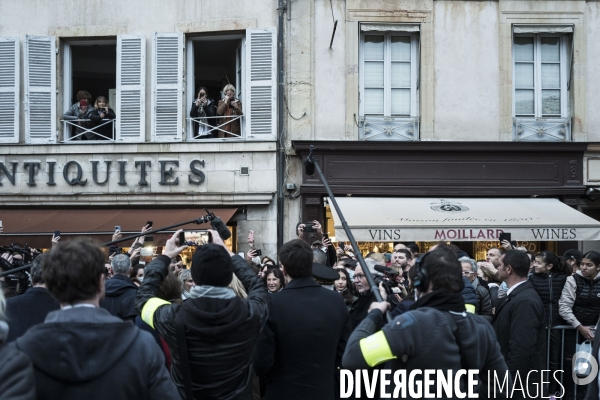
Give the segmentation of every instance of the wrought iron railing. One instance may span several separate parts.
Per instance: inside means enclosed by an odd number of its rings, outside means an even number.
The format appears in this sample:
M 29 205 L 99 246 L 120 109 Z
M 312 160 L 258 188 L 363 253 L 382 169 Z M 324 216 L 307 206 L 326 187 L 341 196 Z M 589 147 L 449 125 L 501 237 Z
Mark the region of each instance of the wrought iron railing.
M 64 125 L 64 137 L 63 142 L 73 142 L 82 140 L 95 141 L 116 141 L 115 130 L 115 119 L 103 119 L 101 124 L 96 125 L 89 119 L 77 119 L 75 120 L 61 120 Z M 105 133 L 105 129 L 97 130 L 99 128 L 110 125 L 110 137 Z
M 220 139 L 238 139 L 243 137 L 244 127 L 244 115 L 237 115 L 233 116 L 220 116 L 208 117 L 210 116 L 192 118 L 190 117 L 186 118 L 189 122 L 188 130 L 189 128 L 191 133 L 188 137 L 192 140 L 196 140 L 210 138 L 218 138 L 219 133 L 223 133 L 224 137 L 226 134 L 227 136 Z M 223 128 L 234 121 L 239 121 L 240 127 L 240 133 L 233 133 Z M 228 120 L 226 122 L 220 123 L 218 121 L 224 118 Z M 211 124 L 210 121 L 216 121 L 215 125 Z M 198 130 L 196 133 L 196 124 L 198 126 Z

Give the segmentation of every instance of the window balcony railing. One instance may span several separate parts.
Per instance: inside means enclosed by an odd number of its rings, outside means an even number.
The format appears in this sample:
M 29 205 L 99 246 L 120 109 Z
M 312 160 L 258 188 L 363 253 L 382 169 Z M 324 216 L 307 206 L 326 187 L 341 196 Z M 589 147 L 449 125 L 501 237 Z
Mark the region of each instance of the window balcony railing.
M 419 140 L 419 117 L 370 116 L 361 117 L 358 124 L 360 132 L 360 136 L 362 140 L 387 141 L 415 141 Z
M 571 142 L 571 118 L 553 118 L 515 117 L 513 120 L 513 139 L 516 141 L 550 141 Z
M 236 115 L 238 116 L 225 117 L 223 116 L 187 118 L 188 122 L 188 131 L 191 132 L 189 136 L 190 140 L 198 140 L 210 138 L 218 139 L 221 132 L 225 137 L 220 138 L 221 139 L 239 139 L 244 137 L 243 133 L 244 131 L 244 115 Z M 225 129 L 227 125 L 236 122 L 234 121 L 239 121 L 240 133 L 233 133 Z M 228 121 L 219 124 L 218 121 L 226 117 Z M 214 121 L 215 125 L 210 123 Z
M 101 124 L 95 125 L 90 119 L 77 119 L 75 120 L 60 120 L 63 122 L 64 136 L 63 142 L 75 142 L 83 140 L 92 141 L 108 141 L 115 142 L 115 119 L 103 119 Z

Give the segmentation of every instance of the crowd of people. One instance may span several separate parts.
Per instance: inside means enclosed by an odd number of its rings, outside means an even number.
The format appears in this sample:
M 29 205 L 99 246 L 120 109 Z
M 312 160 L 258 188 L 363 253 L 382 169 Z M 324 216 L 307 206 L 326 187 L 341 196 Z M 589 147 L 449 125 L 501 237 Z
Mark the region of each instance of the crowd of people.
M 241 135 L 241 125 L 239 117 L 243 115 L 242 107 L 242 103 L 239 99 L 235 97 L 236 91 L 235 86 L 228 84 L 223 88 L 221 99 L 216 101 L 211 97 L 207 88 L 203 86 L 199 87 L 196 98 L 193 102 L 189 115 L 193 122 L 194 132 L 194 138 L 202 139 L 236 137 Z
M 0 259 L 0 272 L 31 262 L 27 292 L 18 278 L 16 290 L 5 282 L 0 297 L 0 399 L 79 399 L 83 397 L 126 399 L 340 399 L 340 370 L 442 370 L 479 369 L 478 398 L 489 398 L 491 382 L 486 370 L 508 377 L 509 384 L 494 397 L 510 398 L 573 397 L 575 388 L 565 355 L 574 354 L 576 341 L 592 340 L 600 312 L 600 253 L 569 250 L 561 258 L 548 250 L 535 254 L 503 242 L 501 247 L 489 249 L 485 260 L 476 260 L 453 244 L 441 243 L 423 250 L 415 243 L 394 243 L 393 252 L 365 254 L 365 272 L 351 246 L 341 242 L 334 246 L 317 221 L 297 225 L 298 238 L 284 244 L 273 259 L 256 250 L 253 230 L 248 233 L 249 249 L 245 257 L 232 253 L 215 230 L 209 231 L 212 242 L 196 246 L 188 266 L 180 254 L 189 246 L 179 243 L 178 231 L 167 241 L 162 253 L 145 264 L 139 256 L 145 236 L 137 238 L 126 252 L 113 245 L 107 253 L 89 239 L 75 239 L 61 244 L 60 237 L 52 237 L 52 250 L 42 253 L 17 247 L 5 248 Z M 577 398 L 598 399 L 598 378 L 589 386 L 577 386 Z M 551 370 L 549 376 L 561 369 L 567 370 L 557 379 L 525 380 L 530 371 Z M 362 382 L 352 398 L 367 398 L 366 383 Z M 516 381 L 522 381 L 517 392 L 509 390 Z M 573 326 L 562 340 L 563 326 Z M 142 234 L 152 229 L 148 224 L 141 229 Z M 384 301 L 376 301 L 375 288 Z M 371 287 L 368 273 L 377 287 Z M 116 230 L 113 240 L 122 237 Z

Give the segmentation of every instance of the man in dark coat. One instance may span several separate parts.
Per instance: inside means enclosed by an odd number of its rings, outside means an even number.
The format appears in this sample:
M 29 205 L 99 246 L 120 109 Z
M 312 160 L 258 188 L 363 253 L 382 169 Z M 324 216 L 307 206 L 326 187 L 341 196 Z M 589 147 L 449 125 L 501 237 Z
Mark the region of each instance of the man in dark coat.
M 61 309 L 50 313 L 43 324 L 36 325 L 11 344 L 29 356 L 34 366 L 37 391 L 37 399 L 79 400 L 89 398 L 119 400 L 142 399 L 178 399 L 179 395 L 166 369 L 162 352 L 150 334 L 142 331 L 130 323 L 126 323 L 98 306 L 104 292 L 104 255 L 101 247 L 87 239 L 76 239 L 54 247 L 44 261 L 43 277 L 49 291 L 61 303 Z M 115 388 L 115 382 L 121 383 Z
M 286 282 L 286 288 L 270 296 L 269 315 L 256 347 L 253 358 L 257 374 L 266 377 L 266 390 L 264 399 L 310 400 L 330 400 L 335 398 L 337 369 L 341 364 L 341 359 L 350 330 L 350 323 L 347 308 L 342 298 L 337 292 L 325 289 L 317 284 L 311 276 L 313 255 L 310 247 L 305 241 L 297 239 L 284 244 L 279 251 L 279 256 Z
M 253 370 L 251 360 L 256 341 L 267 317 L 267 307 L 269 296 L 266 287 L 245 261 L 226 247 L 216 230 L 209 230 L 212 236 L 213 243 L 198 247 L 193 255 L 191 272 L 195 285 L 190 291 L 190 298 L 181 305 L 173 304 L 155 297 L 163 280 L 167 276 L 170 260 L 188 246 L 177 247 L 176 242 L 180 230 L 166 242 L 164 253 L 146 266 L 144 279 L 136 298 L 136 306 L 143 320 L 155 329 L 168 343 L 172 359 L 172 377 L 182 397 L 201 399 L 240 400 L 251 400 Z M 234 273 L 242 283 L 248 295 L 246 299 L 240 299 L 230 287 Z M 185 343 L 187 352 L 180 352 L 180 343 Z
M 138 314 L 135 309 L 135 298 L 138 287 L 133 283 L 129 277 L 131 270 L 131 262 L 129 256 L 122 254 L 117 254 L 110 263 L 113 269 L 114 275 L 111 279 L 106 282 L 106 290 L 105 298 L 101 301 L 100 306 L 105 309 L 111 314 L 125 320 L 129 320 L 133 321 Z
M 10 329 L 8 333 L 7 342 L 11 342 L 21 336 L 30 328 L 35 325 L 43 323 L 47 315 L 52 311 L 60 309 L 60 305 L 56 299 L 50 294 L 46 288 L 42 278 L 42 271 L 41 262 L 43 255 L 39 255 L 34 260 L 30 272 L 33 287 L 29 289 L 24 294 L 7 299 L 6 304 L 7 321 Z
M 500 259 L 500 265 L 498 269 L 498 277 L 506 283 L 509 289 L 506 296 L 496 310 L 492 324 L 496 333 L 501 351 L 517 387 L 519 378 L 522 383 L 521 387 L 526 388 L 527 374 L 532 370 L 545 370 L 546 339 L 545 332 L 544 309 L 542 301 L 531 283 L 527 278 L 530 266 L 530 260 L 526 253 L 516 250 L 508 250 Z M 540 386 L 540 382 L 534 382 L 530 379 L 529 396 L 533 396 Z M 520 392 L 515 392 L 515 396 L 520 395 Z

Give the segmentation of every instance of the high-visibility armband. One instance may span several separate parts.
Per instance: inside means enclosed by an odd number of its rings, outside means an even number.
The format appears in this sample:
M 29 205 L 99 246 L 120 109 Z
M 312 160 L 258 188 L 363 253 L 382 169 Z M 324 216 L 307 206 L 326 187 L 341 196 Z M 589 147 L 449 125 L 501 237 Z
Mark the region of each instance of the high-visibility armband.
M 141 316 L 142 320 L 152 327 L 154 330 L 154 313 L 160 306 L 167 305 L 171 304 L 171 303 L 162 299 L 154 297 L 147 301 L 142 310 Z
M 386 361 L 398 358 L 392 354 L 390 347 L 383 331 L 380 331 L 366 338 L 360 340 L 360 345 L 361 351 L 366 362 L 371 367 Z
M 469 313 L 475 314 L 476 309 L 475 306 L 476 305 L 469 304 L 465 304 L 466 311 Z

